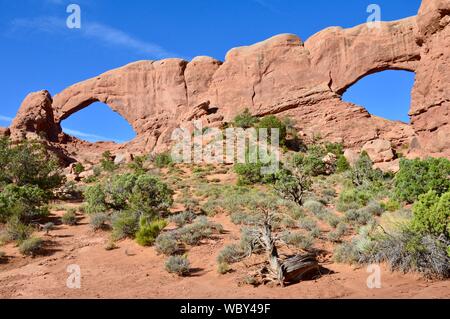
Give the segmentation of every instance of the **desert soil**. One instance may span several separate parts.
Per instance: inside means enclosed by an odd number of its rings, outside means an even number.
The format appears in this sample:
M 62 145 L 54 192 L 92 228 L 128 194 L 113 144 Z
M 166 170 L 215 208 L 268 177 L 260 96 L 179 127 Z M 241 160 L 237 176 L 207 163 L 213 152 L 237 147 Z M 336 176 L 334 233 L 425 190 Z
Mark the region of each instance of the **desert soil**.
M 46 239 L 46 255 L 34 258 L 21 256 L 12 244 L 1 247 L 8 257 L 8 262 L 0 264 L 0 298 L 191 298 L 378 298 L 450 298 L 450 281 L 428 281 L 415 274 L 404 274 L 390 271 L 382 265 L 381 279 L 382 287 L 378 289 L 368 289 L 366 282 L 369 275 L 365 267 L 357 268 L 328 262 L 322 265 L 331 272 L 313 280 L 305 281 L 284 288 L 265 286 L 254 287 L 242 284 L 246 268 L 252 266 L 252 258 L 234 267 L 236 271 L 223 275 L 217 273 L 216 256 L 223 246 L 239 239 L 239 228 L 231 223 L 226 215 L 219 215 L 211 219 L 222 224 L 227 232 L 214 239 L 207 240 L 200 246 L 190 248 L 188 254 L 193 270 L 191 276 L 181 278 L 166 272 L 164 268 L 166 257 L 157 254 L 153 248 L 140 247 L 132 240 L 119 241 L 117 250 L 108 251 L 104 248 L 108 240 L 108 232 L 95 232 L 90 229 L 87 218 L 81 216 L 77 226 L 58 225 L 48 236 L 43 233 L 36 234 Z M 69 274 L 66 268 L 72 264 L 79 265 L 81 270 L 81 289 L 68 289 L 66 283 Z M 62 212 L 55 212 L 51 216 L 57 221 Z

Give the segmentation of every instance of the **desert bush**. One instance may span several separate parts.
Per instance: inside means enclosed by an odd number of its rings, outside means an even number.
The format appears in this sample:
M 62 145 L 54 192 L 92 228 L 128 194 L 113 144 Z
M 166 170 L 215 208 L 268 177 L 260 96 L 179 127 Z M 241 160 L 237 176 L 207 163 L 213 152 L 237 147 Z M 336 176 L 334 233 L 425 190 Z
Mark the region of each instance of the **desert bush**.
M 103 212 L 107 210 L 106 199 L 106 195 L 100 183 L 95 185 L 89 186 L 85 189 L 84 193 L 85 203 L 86 201 L 85 209 L 86 213 L 91 214 Z
M 346 242 L 336 247 L 333 256 L 333 258 L 336 262 L 341 263 L 345 263 L 352 264 L 358 262 L 360 258 L 360 253 L 354 243 L 350 242 Z
M 299 233 L 285 232 L 284 232 L 281 237 L 281 238 L 286 244 L 291 245 L 304 250 L 307 250 L 311 248 L 314 242 L 314 238 L 311 236 L 305 236 Z
M 59 188 L 55 191 L 55 197 L 64 200 L 72 200 L 81 199 L 82 197 L 82 192 L 75 182 L 73 181 L 67 181 Z
M 137 243 L 142 246 L 149 246 L 153 245 L 153 244 L 160 233 L 167 225 L 167 221 L 161 219 L 153 220 L 149 222 L 146 218 L 141 218 L 140 225 L 139 229 L 135 235 Z
M 256 163 L 250 163 L 248 159 L 248 154 L 247 156 L 246 163 L 238 163 L 234 165 L 234 170 L 238 176 L 238 185 L 240 186 L 258 184 L 256 183 L 265 184 L 269 184 L 274 182 L 274 174 L 263 174 L 263 167 L 267 165 L 262 163 L 258 158 Z
M 321 231 L 319 227 L 317 226 L 315 227 L 313 227 L 309 232 L 309 236 L 311 236 L 313 238 L 319 238 L 321 234 Z
M 376 216 L 381 216 L 384 212 L 385 210 L 383 206 L 379 202 L 375 201 L 372 201 L 368 203 L 368 204 L 365 208 L 371 215 Z
M 230 217 L 232 222 L 237 225 L 253 225 L 260 224 L 262 221 L 262 217 L 260 214 L 256 214 L 248 212 L 239 211 L 231 214 Z
M 437 236 L 444 234 L 450 239 L 450 191 L 446 192 L 440 197 L 436 191 L 431 190 L 425 194 L 420 195 L 418 200 L 413 207 L 413 214 L 412 227 L 416 232 L 424 234 L 433 234 Z
M 333 242 L 339 242 L 346 233 L 348 229 L 347 225 L 343 223 L 339 223 L 334 231 L 331 231 L 328 235 L 328 239 Z
M 87 187 L 85 192 L 86 210 L 89 213 L 105 212 L 109 209 L 118 210 L 132 210 L 153 218 L 165 214 L 173 202 L 173 191 L 156 177 L 145 174 L 140 175 L 128 173 L 114 176 L 103 184 L 99 184 Z
M 220 263 L 219 262 L 217 270 L 219 274 L 223 274 L 222 275 L 227 273 L 231 271 L 230 265 L 228 263 L 224 262 Z M 0 258 L 1 260 L 1 256 Z
M 138 175 L 143 174 L 146 172 L 144 165 L 148 158 L 148 156 L 136 156 L 132 159 L 134 160 L 128 165 L 130 169 L 131 169 L 135 172 L 134 173 Z
M 77 224 L 77 217 L 75 211 L 76 210 L 70 210 L 63 214 L 63 215 L 61 218 L 61 220 L 63 224 L 72 226 Z
M 132 193 L 129 199 L 130 207 L 132 209 L 152 217 L 157 217 L 165 214 L 173 203 L 173 190 L 168 187 L 168 185 L 160 181 L 157 177 L 149 175 L 139 175 L 132 190 Z
M 271 140 L 271 129 L 278 129 L 279 131 L 279 145 L 283 146 L 286 142 L 286 136 L 287 132 L 285 123 L 273 115 L 262 117 L 256 126 L 257 129 L 261 129 L 263 128 L 267 129 L 267 135 L 268 141 L 270 144 Z
M 208 238 L 215 233 L 223 233 L 223 227 L 219 224 L 213 223 L 209 221 L 206 217 L 202 216 L 202 217 L 197 218 L 193 224 L 189 224 L 177 230 L 176 233 L 177 237 L 183 242 L 189 245 L 198 245 L 203 238 Z
M 336 208 L 341 212 L 345 212 L 351 209 L 357 209 L 363 207 L 368 203 L 372 196 L 368 191 L 355 188 L 348 189 L 344 189 L 341 193 L 338 200 Z
M 85 168 L 82 163 L 76 163 L 73 168 L 74 173 L 78 175 L 79 174 L 80 174 L 85 171 Z
M 46 204 L 49 198 L 48 193 L 39 187 L 34 185 L 29 185 L 19 186 L 15 184 L 5 185 L 0 193 L 0 222 L 5 222 L 13 216 L 19 217 L 22 221 L 27 222 L 37 218 L 47 216 L 49 212 Z
M 385 211 L 394 212 L 400 209 L 401 207 L 400 203 L 394 199 L 390 199 L 386 202 L 382 202 L 381 205 Z
M 340 218 L 334 214 L 333 213 L 329 213 L 325 218 L 325 220 L 330 226 L 334 228 L 338 226 L 341 220 L 341 218 Z
M 42 231 L 43 231 L 48 235 L 50 231 L 54 229 L 55 225 L 54 223 L 50 222 L 47 223 L 42 226 Z
M 166 270 L 170 273 L 174 273 L 180 276 L 185 276 L 189 274 L 190 270 L 190 264 L 186 256 L 170 256 L 165 265 Z
M 396 197 L 400 200 L 408 203 L 412 203 L 422 194 L 424 194 L 431 190 L 435 191 L 439 196 L 450 189 L 450 160 L 443 158 L 429 158 L 425 160 L 416 159 L 412 160 L 401 159 L 400 164 L 400 170 L 396 175 L 394 180 Z
M 95 231 L 97 230 L 104 229 L 107 227 L 109 220 L 110 222 L 110 217 L 105 213 L 95 213 L 90 216 L 90 224 L 91 228 Z
M 258 118 L 251 115 L 251 114 L 248 108 L 246 108 L 243 112 L 235 117 L 233 121 L 233 126 L 246 129 L 249 128 L 254 127 L 257 122 L 258 122 Z
M 0 264 L 6 257 L 6 253 L 2 251 L 0 251 Z
M 50 191 L 57 188 L 62 185 L 65 179 L 59 166 L 56 156 L 46 150 L 43 144 L 35 141 L 24 141 L 13 144 L 6 138 L 1 138 L 0 143 L 0 184 L 14 184 L 18 186 L 33 185 L 45 191 Z
M 373 217 L 372 212 L 365 208 L 361 208 L 359 209 L 352 209 L 348 210 L 345 214 L 345 219 L 346 221 L 355 223 L 360 225 L 364 225 L 368 223 L 373 220 Z
M 305 193 L 310 189 L 312 185 L 312 181 L 307 173 L 299 167 L 295 167 L 291 171 L 284 169 L 279 171 L 276 175 L 276 181 L 274 187 L 278 194 L 283 198 L 294 202 L 301 206 L 303 203 Z
M 178 252 L 180 249 L 177 238 L 174 234 L 169 232 L 170 233 L 162 233 L 156 238 L 155 243 L 155 247 L 157 252 L 163 254 L 167 256 L 170 256 Z
M 13 216 L 15 217 L 10 218 L 6 225 L 5 231 L 6 237 L 5 235 L 7 241 L 15 241 L 19 243 L 27 239 L 32 235 L 33 229 L 32 227 L 21 222 L 21 221 L 17 216 Z
M 161 168 L 165 167 L 170 166 L 173 162 L 171 155 L 168 153 L 162 153 L 155 155 L 153 162 L 156 167 Z
M 110 151 L 105 151 L 102 155 L 102 160 L 101 158 L 100 164 L 103 170 L 107 172 L 112 172 L 117 168 L 114 162 L 113 157 Z
M 28 256 L 34 256 L 39 253 L 39 252 L 42 248 L 43 244 L 43 240 L 41 238 L 33 237 L 23 241 L 19 246 L 19 250 L 21 254 Z
M 245 253 L 241 245 L 235 244 L 231 244 L 226 246 L 219 252 L 219 253 L 217 257 L 217 261 L 219 264 L 223 263 L 232 264 L 240 261 L 245 257 Z
M 182 227 L 187 224 L 192 223 L 196 218 L 197 217 L 196 214 L 191 211 L 186 211 L 172 216 L 170 216 L 169 220 L 174 223 L 178 227 Z
M 351 178 L 353 183 L 356 187 L 360 187 L 369 188 L 373 186 L 373 184 L 379 184 L 383 179 L 383 173 L 377 169 L 373 169 L 373 163 L 367 153 L 364 150 L 360 155 L 359 159 L 356 162 L 354 166 L 351 170 Z
M 134 238 L 136 233 L 139 229 L 139 225 L 140 217 L 136 212 L 126 210 L 124 211 L 117 212 L 112 215 L 112 224 L 113 232 L 112 236 L 116 239 L 122 239 L 127 237 Z
M 306 217 L 299 220 L 298 223 L 299 228 L 311 231 L 312 230 L 317 227 L 317 225 L 316 221 L 311 218 L 307 217 Z
M 448 246 L 450 245 L 449 241 L 442 237 L 437 237 L 431 234 L 424 235 L 416 232 L 410 229 L 405 229 L 395 234 L 387 235 L 382 235 L 376 240 L 373 248 L 370 252 L 367 257 L 368 262 L 376 263 L 387 262 L 390 266 L 392 270 L 398 270 L 404 272 L 416 271 L 422 273 L 425 277 L 449 278 L 450 272 L 450 259 L 447 253 Z
M 337 159 L 336 164 L 336 172 L 339 173 L 345 172 L 349 170 L 351 168 L 349 163 L 344 155 L 340 155 Z

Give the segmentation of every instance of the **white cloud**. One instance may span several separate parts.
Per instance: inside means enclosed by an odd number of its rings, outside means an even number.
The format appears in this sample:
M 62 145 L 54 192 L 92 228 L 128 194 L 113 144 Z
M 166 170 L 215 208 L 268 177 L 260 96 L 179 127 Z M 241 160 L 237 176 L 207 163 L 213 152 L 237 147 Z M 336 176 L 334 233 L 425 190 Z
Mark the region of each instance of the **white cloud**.
M 5 122 L 6 122 L 10 123 L 13 119 L 12 117 L 4 116 L 5 115 L 0 115 L 0 121 Z
M 99 141 L 115 141 L 118 143 L 123 143 L 123 141 L 116 140 L 112 138 L 102 136 L 81 131 L 63 127 L 63 131 L 68 134 L 76 137 L 89 139 Z
M 267 0 L 250 0 L 253 2 L 257 4 L 266 9 L 275 13 L 280 13 L 280 11 Z
M 85 38 L 96 40 L 106 45 L 110 45 L 136 51 L 142 54 L 148 55 L 151 58 L 160 59 L 179 56 L 178 55 L 167 50 L 161 46 L 155 43 L 145 41 L 123 31 L 110 26 L 94 22 L 86 22 L 82 19 L 82 25 L 81 29 L 73 30 L 68 29 L 66 25 L 66 19 L 55 17 L 49 16 L 51 17 L 39 17 L 31 19 L 26 19 L 22 18 L 16 19 L 11 22 L 11 31 L 18 31 L 22 29 L 52 33 L 75 32 Z

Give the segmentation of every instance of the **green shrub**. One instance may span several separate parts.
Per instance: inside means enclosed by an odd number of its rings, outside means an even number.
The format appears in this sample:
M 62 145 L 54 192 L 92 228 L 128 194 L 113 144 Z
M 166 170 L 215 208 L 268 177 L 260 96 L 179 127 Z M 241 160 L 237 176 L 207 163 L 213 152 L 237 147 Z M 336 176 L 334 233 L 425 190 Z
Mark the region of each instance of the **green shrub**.
M 267 130 L 267 135 L 269 144 L 271 141 L 271 129 L 278 129 L 279 131 L 279 145 L 281 146 L 285 145 L 286 141 L 286 136 L 287 132 L 285 123 L 284 123 L 274 115 L 270 115 L 262 118 L 256 126 L 257 129 L 266 128 Z
M 358 262 L 360 258 L 360 253 L 354 243 L 350 242 L 346 242 L 336 247 L 333 256 L 333 258 L 336 262 L 341 263 L 345 263 L 352 264 Z
M 353 184 L 358 187 L 363 187 L 368 188 L 372 187 L 374 183 L 376 184 L 381 182 L 383 178 L 383 175 L 381 171 L 377 169 L 373 169 L 373 163 L 367 153 L 363 151 L 351 171 L 351 176 Z
M 223 274 L 222 275 L 227 273 L 231 271 L 230 265 L 228 263 L 224 262 L 218 264 L 218 268 L 217 270 L 219 274 Z
M 43 240 L 41 238 L 33 237 L 32 238 L 24 240 L 19 246 L 19 250 L 21 254 L 28 256 L 34 256 L 39 253 L 42 248 L 43 244 Z
M 311 236 L 305 236 L 299 233 L 286 232 L 282 234 L 281 238 L 286 244 L 291 245 L 304 250 L 307 250 L 311 248 L 314 242 L 314 238 Z
M 283 169 L 279 171 L 276 175 L 276 181 L 274 187 L 278 194 L 283 198 L 287 200 L 291 200 L 301 206 L 303 203 L 305 193 L 311 188 L 312 184 L 312 180 L 305 171 L 297 167 L 291 171 Z
M 400 164 L 400 170 L 396 175 L 394 180 L 395 186 L 395 194 L 399 200 L 409 203 L 413 203 L 421 194 L 424 194 L 431 190 L 435 191 L 438 196 L 446 192 L 450 189 L 450 160 L 443 158 L 429 158 L 425 160 L 416 159 L 412 160 L 401 159 Z
M 134 212 L 126 210 L 127 211 L 123 211 L 117 212 L 113 214 L 112 218 L 113 238 L 118 239 L 122 239 L 127 237 L 134 238 L 136 233 L 139 229 L 139 221 L 140 215 Z
M 166 184 L 161 182 L 157 177 L 145 174 L 140 175 L 128 173 L 114 176 L 103 184 L 99 184 L 87 187 L 85 192 L 86 208 L 86 212 L 91 213 L 105 212 L 109 209 L 118 210 L 132 210 L 152 218 L 157 217 L 167 212 L 168 208 L 173 204 L 173 192 Z
M 337 159 L 336 166 L 336 171 L 337 173 L 341 173 L 349 170 L 350 169 L 350 165 L 345 156 L 344 155 L 340 155 Z
M 398 270 L 404 272 L 416 271 L 421 273 L 428 277 L 435 277 L 443 279 L 450 277 L 450 259 L 447 253 L 447 250 L 450 243 L 449 241 L 430 234 L 424 235 L 416 232 L 410 229 L 404 229 L 397 233 L 388 235 L 382 235 L 377 238 L 373 247 L 366 256 L 367 262 L 374 263 L 380 263 L 385 262 L 389 264 L 392 270 Z
M 301 229 L 309 230 L 310 231 L 316 228 L 317 226 L 317 222 L 312 219 L 308 217 L 307 217 L 299 220 L 298 225 Z
M 76 213 L 72 210 L 70 210 L 63 214 L 63 215 L 61 218 L 61 220 L 63 224 L 72 226 L 77 224 L 77 218 Z
M 365 225 L 369 223 L 369 222 L 373 220 L 373 215 L 370 210 L 369 211 L 366 207 L 358 209 L 353 209 L 349 210 L 345 213 L 345 217 L 346 221 L 351 222 L 353 222 L 360 225 Z
M 436 191 L 431 190 L 427 193 L 419 196 L 418 200 L 413 207 L 413 215 L 412 226 L 415 231 L 424 234 L 433 234 L 437 236 L 444 233 L 449 239 L 450 237 L 449 228 L 450 230 L 450 191 L 446 192 L 440 197 Z
M 43 144 L 35 141 L 24 141 L 12 144 L 7 138 L 0 138 L 0 184 L 14 184 L 18 186 L 32 185 L 46 191 L 50 191 L 57 188 L 62 185 L 65 179 L 59 166 L 57 157 L 48 151 Z
M 347 211 L 351 209 L 357 209 L 367 205 L 372 196 L 368 191 L 354 188 L 344 189 L 341 193 L 338 200 L 337 205 L 337 209 L 342 212 Z
M 110 220 L 109 216 L 105 213 L 95 213 L 90 216 L 90 223 L 91 227 L 94 231 L 102 229 L 105 229 L 107 226 L 107 224 Z
M 163 254 L 167 256 L 169 256 L 173 255 L 179 251 L 180 249 L 178 242 L 175 235 L 171 233 L 162 233 L 156 238 L 155 243 L 155 247 L 157 252 Z
M 100 162 L 102 169 L 107 172 L 111 172 L 115 170 L 116 168 L 111 152 L 107 151 L 106 151 L 102 154 L 102 158 Z
M 176 231 L 177 237 L 183 242 L 189 245 L 198 245 L 203 238 L 208 238 L 215 233 L 223 233 L 223 227 L 219 224 L 214 223 L 210 222 L 207 218 L 202 216 L 196 219 L 195 223 L 186 225 Z
M 84 193 L 84 197 L 86 202 L 85 211 L 89 214 L 98 213 L 103 212 L 107 210 L 106 199 L 106 195 L 100 183 L 95 185 L 87 187 Z
M 33 228 L 32 227 L 21 222 L 19 218 L 15 216 L 10 219 L 6 225 L 6 240 L 9 241 L 15 241 L 19 243 L 29 238 L 33 232 Z
M 185 276 L 189 274 L 190 272 L 190 264 L 186 256 L 170 256 L 165 265 L 166 270 L 170 273 L 174 273 L 180 276 Z
M 161 168 L 165 167 L 170 166 L 173 162 L 171 155 L 168 153 L 160 153 L 162 154 L 157 154 L 154 159 L 154 163 L 156 167 Z
M 217 262 L 220 264 L 224 263 L 231 264 L 241 261 L 245 256 L 245 253 L 240 245 L 235 244 L 231 244 L 226 246 L 219 252 L 219 253 L 217 257 Z
M 397 201 L 393 199 L 389 199 L 386 203 L 381 203 L 381 205 L 386 211 L 393 212 L 398 211 L 401 207 L 400 203 Z
M 248 128 L 254 127 L 257 122 L 258 122 L 258 118 L 251 115 L 251 114 L 248 108 L 246 108 L 243 112 L 235 117 L 233 121 L 233 125 L 236 127 L 247 129 Z
M 148 175 L 139 175 L 132 190 L 132 193 L 129 199 L 131 209 L 142 213 L 152 217 L 157 217 L 165 214 L 173 203 L 173 196 L 174 192 L 164 183 L 160 181 L 157 177 Z
M 186 211 L 176 215 L 170 216 L 169 220 L 174 223 L 178 227 L 182 227 L 187 224 L 192 223 L 195 219 L 197 217 L 196 214 L 190 211 Z
M 85 169 L 82 163 L 76 163 L 73 168 L 74 173 L 78 175 L 79 174 L 80 174 L 85 171 Z
M 328 239 L 333 242 L 337 242 L 341 241 L 342 237 L 347 233 L 348 229 L 347 225 L 343 223 L 339 223 L 336 228 L 337 229 L 333 231 L 328 234 Z
M 49 198 L 49 194 L 44 190 L 34 185 L 29 185 L 19 186 L 15 184 L 5 185 L 0 193 L 0 222 L 5 222 L 14 215 L 19 217 L 23 221 L 28 222 L 34 219 L 47 216 L 49 212 L 46 204 Z
M 153 244 L 160 233 L 167 225 L 166 221 L 162 219 L 159 219 L 148 222 L 145 218 L 141 218 L 140 227 L 136 234 L 136 240 L 139 245 L 144 246 L 149 246 Z

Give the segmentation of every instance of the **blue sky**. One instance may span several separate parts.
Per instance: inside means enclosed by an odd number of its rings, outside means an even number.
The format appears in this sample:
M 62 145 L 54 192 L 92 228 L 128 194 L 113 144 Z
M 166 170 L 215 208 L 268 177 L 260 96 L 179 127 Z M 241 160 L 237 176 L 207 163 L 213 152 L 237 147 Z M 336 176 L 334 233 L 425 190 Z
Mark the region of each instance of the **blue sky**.
M 0 94 L 2 101 L 0 105 L 0 126 L 8 126 L 10 118 L 14 117 L 21 102 L 29 92 L 47 89 L 54 95 L 67 86 L 136 60 L 176 57 L 190 59 L 198 55 L 207 55 L 222 60 L 230 48 L 254 43 L 280 33 L 294 33 L 305 39 L 324 28 L 335 25 L 349 27 L 366 22 L 368 15 L 366 7 L 373 2 L 381 6 L 382 20 L 389 21 L 415 15 L 420 5 L 420 0 L 317 0 L 313 1 L 285 0 L 152 0 L 145 1 L 135 0 L 69 0 L 0 0 Z M 356 84 L 345 94 L 344 99 L 365 106 L 371 113 L 393 119 L 408 121 L 407 114 L 414 74 L 400 71 L 388 71 L 364 78 Z M 109 110 L 105 105 L 97 104 L 75 114 L 63 123 L 65 131 L 91 141 L 102 140 L 126 141 L 131 139 L 134 133 L 127 123 L 118 115 Z M 81 8 L 82 29 L 71 29 L 65 28 L 66 8 L 69 3 L 79 4 Z

